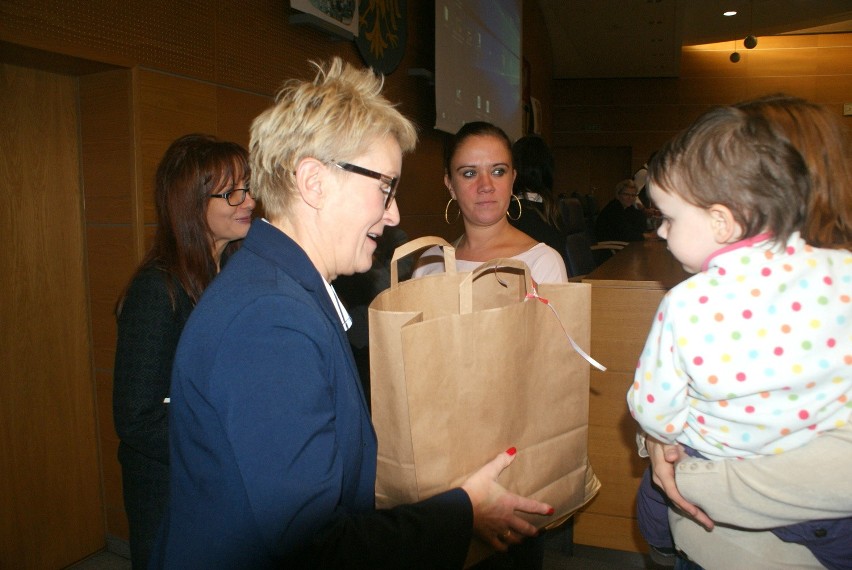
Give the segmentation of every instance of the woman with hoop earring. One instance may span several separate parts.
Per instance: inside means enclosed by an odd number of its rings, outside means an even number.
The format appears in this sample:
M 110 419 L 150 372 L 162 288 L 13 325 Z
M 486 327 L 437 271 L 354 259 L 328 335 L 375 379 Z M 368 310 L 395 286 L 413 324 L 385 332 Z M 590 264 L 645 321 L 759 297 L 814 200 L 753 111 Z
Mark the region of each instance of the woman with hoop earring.
M 466 231 L 454 242 L 458 271 L 472 271 L 482 263 L 497 258 L 511 258 L 523 261 L 529 266 L 533 280 L 538 283 L 567 282 L 567 272 L 561 254 L 547 245 L 539 242 L 511 225 L 509 220 L 519 218 L 522 212 L 521 201 L 512 193 L 516 172 L 513 165 L 511 140 L 501 128 L 486 122 L 472 122 L 464 125 L 450 141 L 445 151 L 444 162 L 445 169 L 444 182 L 450 194 L 450 199 L 445 209 L 445 222 L 451 225 L 461 216 Z M 412 278 L 443 272 L 443 256 L 438 247 L 427 249 L 419 259 Z

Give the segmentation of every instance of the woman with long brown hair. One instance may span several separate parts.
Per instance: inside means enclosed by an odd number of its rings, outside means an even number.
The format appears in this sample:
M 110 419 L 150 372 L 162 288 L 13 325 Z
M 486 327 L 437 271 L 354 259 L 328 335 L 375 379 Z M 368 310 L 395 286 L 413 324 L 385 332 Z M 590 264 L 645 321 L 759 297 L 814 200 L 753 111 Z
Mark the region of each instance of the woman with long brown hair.
M 132 564 L 133 568 L 147 568 L 151 547 L 168 499 L 169 446 L 168 441 L 168 404 L 172 363 L 182 329 L 202 293 L 219 271 L 223 259 L 233 251 L 248 231 L 255 203 L 248 188 L 249 168 L 247 151 L 236 143 L 220 141 L 210 135 L 192 134 L 179 138 L 171 144 L 158 166 L 155 182 L 155 197 L 158 223 L 153 243 L 118 302 L 116 310 L 118 329 L 114 374 L 113 412 L 115 425 L 120 441 L 118 456 L 121 463 L 125 508 L 129 523 Z

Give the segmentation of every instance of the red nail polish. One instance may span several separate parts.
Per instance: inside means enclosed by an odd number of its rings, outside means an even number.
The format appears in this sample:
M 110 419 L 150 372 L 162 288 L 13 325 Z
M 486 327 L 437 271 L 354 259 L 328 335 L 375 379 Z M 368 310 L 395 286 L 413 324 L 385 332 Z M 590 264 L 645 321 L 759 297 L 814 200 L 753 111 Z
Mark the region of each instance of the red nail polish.
M 546 513 L 547 516 L 553 515 L 555 511 L 555 510 L 552 506 L 551 509 L 550 507 Z
M 515 455 L 517 451 L 515 447 L 510 447 L 510 448 L 506 450 L 506 453 L 511 456 Z

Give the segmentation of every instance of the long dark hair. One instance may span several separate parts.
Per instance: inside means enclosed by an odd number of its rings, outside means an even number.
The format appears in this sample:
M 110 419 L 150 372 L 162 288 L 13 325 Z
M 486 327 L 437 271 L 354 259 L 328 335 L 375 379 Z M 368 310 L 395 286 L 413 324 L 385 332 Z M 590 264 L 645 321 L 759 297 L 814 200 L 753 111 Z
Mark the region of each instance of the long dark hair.
M 521 198 L 524 192 L 533 192 L 539 194 L 542 199 L 544 222 L 559 229 L 561 215 L 558 203 L 553 195 L 553 180 L 554 158 L 546 142 L 540 136 L 530 135 L 521 138 L 512 145 L 513 162 L 517 173 L 513 189 L 514 194 Z
M 843 123 L 842 118 L 825 107 L 802 99 L 783 94 L 775 94 L 734 105 L 746 112 L 765 117 L 801 154 L 809 170 L 812 186 L 802 235 L 807 242 L 817 247 L 843 249 L 852 249 L 852 135 Z
M 243 147 L 233 142 L 221 141 L 210 135 L 190 134 L 179 138 L 170 145 L 159 164 L 155 178 L 155 202 L 158 222 L 153 243 L 140 264 L 134 276 L 144 269 L 154 267 L 163 271 L 173 308 L 176 304 L 176 286 L 182 287 L 195 305 L 204 290 L 216 275 L 218 264 L 211 250 L 211 235 L 206 216 L 209 195 L 232 183 L 249 177 L 248 153 Z M 222 254 L 228 256 L 239 244 L 231 242 Z M 120 314 L 126 292 L 119 299 L 115 313 Z

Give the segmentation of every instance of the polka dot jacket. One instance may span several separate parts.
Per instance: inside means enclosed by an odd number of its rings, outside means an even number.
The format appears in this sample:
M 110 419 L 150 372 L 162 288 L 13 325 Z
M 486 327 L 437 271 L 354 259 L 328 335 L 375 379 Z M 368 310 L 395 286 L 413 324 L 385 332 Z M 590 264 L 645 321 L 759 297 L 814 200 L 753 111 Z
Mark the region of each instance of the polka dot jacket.
M 647 434 L 662 441 L 686 444 L 711 459 L 777 454 L 804 445 L 822 432 L 846 425 L 852 412 L 852 251 L 812 248 L 795 233 L 784 246 L 772 245 L 764 238 L 747 240 L 720 250 L 705 264 L 706 269 L 670 290 L 658 308 L 627 397 L 630 412 Z

